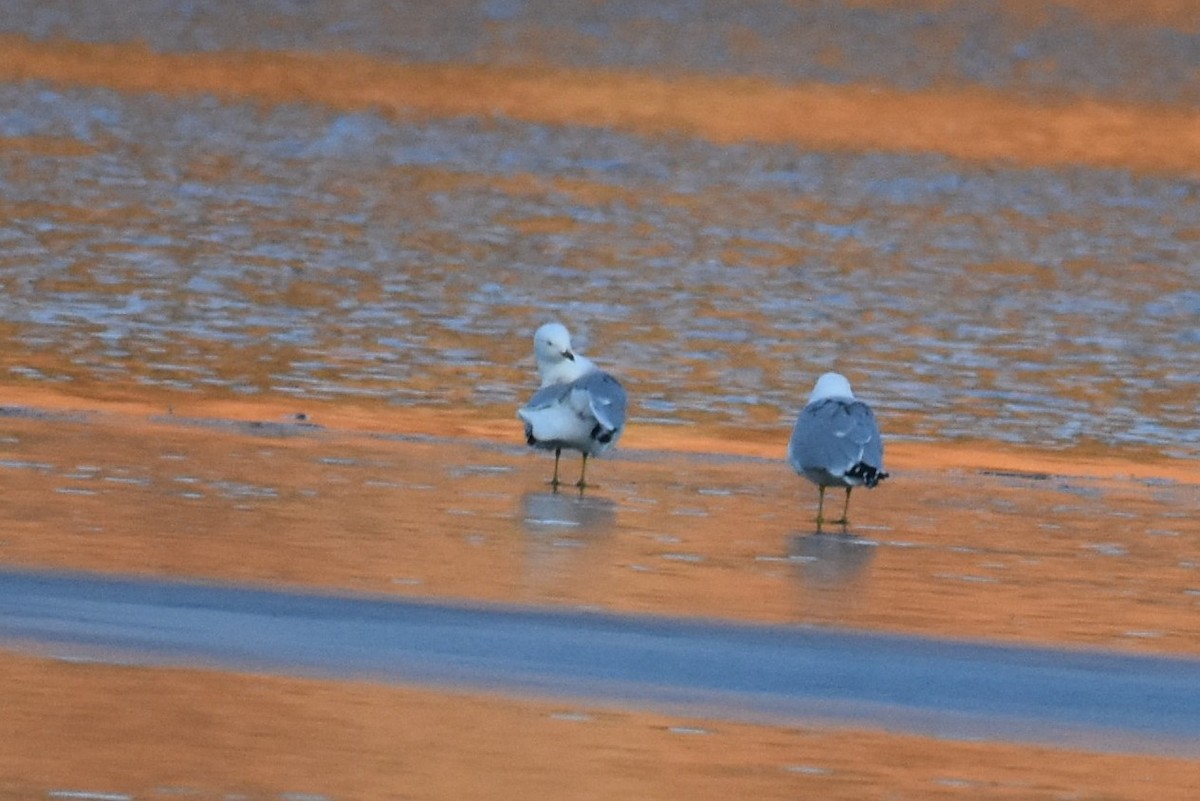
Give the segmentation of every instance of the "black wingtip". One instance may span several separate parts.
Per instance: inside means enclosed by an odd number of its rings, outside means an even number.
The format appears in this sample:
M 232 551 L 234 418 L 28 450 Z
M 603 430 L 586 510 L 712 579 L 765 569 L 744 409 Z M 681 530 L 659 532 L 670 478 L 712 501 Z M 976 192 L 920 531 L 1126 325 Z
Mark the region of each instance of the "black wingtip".
M 888 478 L 890 474 L 863 462 L 860 462 L 844 473 L 847 477 L 860 480 L 864 486 L 871 488 L 875 487 L 879 482 Z
M 599 423 L 597 423 L 590 432 L 589 438 L 602 444 L 607 444 L 611 442 L 616 435 L 619 429 L 608 429 Z

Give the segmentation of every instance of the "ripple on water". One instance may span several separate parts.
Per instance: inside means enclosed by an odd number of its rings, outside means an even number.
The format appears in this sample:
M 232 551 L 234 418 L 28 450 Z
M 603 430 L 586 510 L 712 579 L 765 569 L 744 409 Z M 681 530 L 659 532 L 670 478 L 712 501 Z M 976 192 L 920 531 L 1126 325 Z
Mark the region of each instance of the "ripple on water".
M 405 406 L 475 406 L 503 414 L 529 387 L 528 330 L 551 314 L 573 320 L 580 344 L 632 386 L 633 419 L 777 428 L 793 418 L 815 375 L 833 366 L 849 374 L 895 435 L 915 439 L 967 437 L 1059 447 L 1086 442 L 1153 446 L 1178 457 L 1200 454 L 1193 412 L 1200 357 L 1188 335 L 1199 307 L 1186 232 L 1200 230 L 1200 204 L 1186 182 L 1096 169 L 981 168 L 938 157 L 809 153 L 768 145 L 719 146 L 685 138 L 647 139 L 604 130 L 473 119 L 406 121 L 299 106 L 270 108 L 11 84 L 0 88 L 0 129 L 100 143 L 89 153 L 67 157 L 8 153 L 23 178 L 3 178 L 14 212 L 0 229 L 5 277 L 0 322 L 10 327 L 8 375 L 21 381 L 123 381 L 181 391 L 365 400 Z

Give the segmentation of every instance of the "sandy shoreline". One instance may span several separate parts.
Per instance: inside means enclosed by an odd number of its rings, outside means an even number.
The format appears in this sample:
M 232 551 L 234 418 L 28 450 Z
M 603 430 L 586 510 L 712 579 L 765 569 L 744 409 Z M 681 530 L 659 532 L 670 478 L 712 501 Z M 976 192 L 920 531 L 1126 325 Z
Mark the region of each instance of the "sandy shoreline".
M 234 422 L 307 423 L 344 434 L 392 434 L 471 439 L 521 445 L 517 419 L 491 413 L 464 415 L 461 411 L 412 407 L 391 407 L 307 401 L 202 399 L 181 395 L 86 397 L 44 389 L 6 386 L 3 406 L 60 414 L 101 413 L 128 423 L 213 420 Z M 888 469 L 930 471 L 973 470 L 1128 479 L 1165 479 L 1187 484 L 1200 483 L 1200 465 L 1189 460 L 1171 459 L 1139 447 L 1109 448 L 1102 445 L 1081 446 L 1072 450 L 1040 450 L 993 442 L 957 440 L 945 443 L 894 441 L 887 442 L 886 458 Z M 620 450 L 722 455 L 783 460 L 789 430 L 769 431 L 714 427 L 649 425 L 631 424 L 620 443 Z

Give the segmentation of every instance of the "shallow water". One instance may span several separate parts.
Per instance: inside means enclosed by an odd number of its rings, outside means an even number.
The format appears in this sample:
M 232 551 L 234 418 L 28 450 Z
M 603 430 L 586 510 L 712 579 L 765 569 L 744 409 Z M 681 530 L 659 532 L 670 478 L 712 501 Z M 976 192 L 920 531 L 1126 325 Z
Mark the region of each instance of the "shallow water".
M 6 493 L 0 564 L 448 603 L 516 605 L 579 613 L 841 630 L 1150 655 L 1200 657 L 1196 402 L 1200 306 L 1194 250 L 1200 236 L 1197 20 L 1189 3 L 817 2 L 604 4 L 521 0 L 427 4 L 64 3 L 14 1 L 0 19 L 0 307 L 0 477 Z M 762 797 L 1192 798 L 1194 763 L 918 738 L 893 732 L 783 728 L 338 682 L 29 658 L 5 651 L 0 660 L 9 694 L 0 742 L 0 795 L 163 797 Z M 513 411 L 533 386 L 529 333 L 550 316 L 568 322 L 586 352 L 624 381 L 633 417 L 618 453 L 588 468 L 597 486 L 584 495 L 548 491 L 549 458 L 523 449 Z M 788 430 L 816 375 L 842 370 L 884 422 L 894 478 L 875 491 L 855 493 L 847 532 L 813 532 L 814 492 L 781 462 Z
M 568 321 L 585 350 L 629 384 L 634 422 L 778 431 L 781 439 L 817 374 L 838 368 L 876 405 L 892 438 L 995 440 L 1041 448 L 1138 446 L 1189 459 L 1200 453 L 1194 402 L 1199 374 L 1200 304 L 1192 253 L 1200 225 L 1195 173 L 1142 175 L 1086 163 L 1048 168 L 958 161 L 942 155 L 825 150 L 750 141 L 723 145 L 681 133 L 651 136 L 609 127 L 528 122 L 503 117 L 402 115 L 281 99 L 279 103 L 30 83 L 0 85 L 0 164 L 3 369 L 8 379 L 86 394 L 290 397 L 457 409 L 506 418 L 530 386 L 529 333 L 550 316 Z M 212 49 L 185 35 L 212 28 L 212 9 L 202 4 L 172 23 L 152 15 L 141 22 L 155 47 Z M 462 4 L 464 19 L 490 18 L 521 41 L 552 23 L 523 3 L 506 10 Z M 831 5 L 807 12 L 834 24 L 844 13 L 879 30 L 907 27 L 907 11 L 850 12 Z M 284 15 L 374 54 L 367 25 Z M 40 37 L 54 13 L 29 9 L 8 18 L 10 29 Z M 239 44 L 257 34 L 268 50 L 288 43 L 251 24 L 221 28 Z M 954 27 L 994 6 L 965 3 L 930 19 Z M 1130 42 L 1171 29 L 1100 25 L 1090 29 Z M 800 10 L 766 4 L 736 24 L 754 27 Z M 710 63 L 691 66 L 702 74 L 755 74 L 752 65 Z M 605 62 L 669 72 L 671 54 L 662 51 L 652 69 L 635 58 L 614 56 Z M 80 15 L 81 39 L 113 38 Z M 1046 37 L 1073 18 L 1065 12 L 1042 20 Z M 1151 48 L 1155 58 L 1185 66 L 1172 49 Z M 295 45 L 318 49 L 330 40 L 315 35 Z M 493 51 L 474 42 L 467 61 Z M 1094 95 L 1109 85 L 1089 72 Z M 962 65 L 959 83 L 979 81 Z
M 82 8 L 60 0 L 14 0 L 7 4 L 0 30 L 42 38 L 57 35 L 88 42 L 142 40 L 157 50 L 349 50 L 405 61 L 504 64 L 566 64 L 587 68 L 621 67 L 644 70 L 764 76 L 781 81 L 892 83 L 914 91 L 955 81 L 1028 94 L 1112 96 L 1138 101 L 1200 103 L 1200 25 L 1189 3 L 1032 3 L 1009 8 L 995 0 L 903 3 L 769 0 L 748 5 L 711 0 L 660 0 L 652 4 L 574 0 L 447 0 L 436 7 L 368 1 L 355 3 L 351 14 L 342 6 L 279 1 L 247 4 L 218 0 L 197 0 L 165 12 L 161 4 L 144 0 L 120 3 L 103 0 Z
M 632 708 L 649 708 L 720 720 L 875 727 L 954 739 L 992 738 L 1122 752 L 1165 753 L 1196 757 L 1200 721 L 1189 711 L 1200 704 L 1200 661 L 992 646 L 886 635 L 863 636 L 786 627 L 740 626 L 666 618 L 535 611 L 526 608 L 402 602 L 377 598 L 298 594 L 173 582 L 104 579 L 88 574 L 5 571 L 0 592 L 0 643 L 31 644 L 52 658 L 127 665 L 198 665 L 236 670 L 427 685 L 461 691 L 463 687 Z
M 9 206 L 3 236 L 5 363 L 10 380 L 178 392 L 355 399 L 507 416 L 529 387 L 528 332 L 549 316 L 569 320 L 584 348 L 625 380 L 632 392 L 633 422 L 724 425 L 784 431 L 818 373 L 839 368 L 876 405 L 892 437 L 979 438 L 1053 448 L 1085 443 L 1146 445 L 1173 456 L 1196 456 L 1200 442 L 1194 422 L 1200 306 L 1189 252 L 1200 216 L 1190 180 L 1139 179 L 1103 170 L 1036 171 L 971 167 L 932 157 L 810 154 L 776 147 L 722 147 L 687 141 L 650 142 L 611 132 L 465 120 L 401 126 L 370 114 L 344 115 L 311 108 L 262 109 L 24 86 L 2 88 L 0 127 L 12 136 L 76 141 L 85 152 L 60 154 L 10 148 L 0 187 Z
M 22 589 L 20 573 L 9 573 L 1 667 L 15 696 L 0 733 L 19 746 L 0 754 L 13 796 L 59 789 L 171 798 L 181 786 L 195 797 L 225 798 L 253 776 L 257 798 L 302 791 L 332 798 L 372 798 L 401 785 L 455 798 L 461 785 L 435 793 L 452 776 L 471 783 L 503 775 L 516 787 L 538 786 L 567 767 L 590 787 L 634 787 L 643 798 L 671 795 L 640 781 L 642 760 L 703 791 L 756 787 L 771 798 L 808 790 L 839 799 L 915 783 L 914 798 L 943 790 L 947 775 L 991 797 L 1055 797 L 1098 787 L 1100 750 L 1133 754 L 1120 776 L 1147 776 L 1117 798 L 1188 798 L 1195 757 L 1165 762 L 1152 754 L 1191 754 L 1194 718 L 1173 694 L 1174 729 L 1144 706 L 1157 680 L 1142 668 L 1196 671 L 1200 581 L 1193 481 L 1148 477 L 979 469 L 901 470 L 877 490 L 856 494 L 846 533 L 814 533 L 814 491 L 777 459 L 625 450 L 591 465 L 588 493 L 549 491 L 549 456 L 493 441 L 337 429 L 317 418 L 252 421 L 9 409 L 0 421 L 7 516 L 0 559 L 8 567 L 96 572 L 52 580 L 52 591 Z M 795 658 L 816 659 L 830 677 L 765 674 L 728 635 L 745 632 L 774 649 L 791 642 Z M 622 679 L 601 681 L 571 667 L 582 654 L 569 645 L 598 620 L 612 625 L 587 637 Z M 420 727 L 422 745 L 370 734 L 386 720 Z M 112 750 L 115 743 L 155 756 L 147 765 L 130 765 Z M 1056 701 L 1031 703 L 1022 680 L 1042 691 L 1057 681 Z M 481 609 L 454 620 L 421 624 L 421 614 Z M 907 684 L 896 668 L 899 642 L 917 672 Z M 156 577 L 165 583 L 109 583 L 112 573 Z M 715 740 L 700 765 L 688 736 Z M 436 752 L 471 759 L 472 770 L 438 761 Z M 173 584 L 178 578 L 222 585 L 210 592 Z M 65 746 L 76 756 L 47 763 L 43 756 Z M 1120 712 L 1112 695 L 1133 693 L 1134 703 Z M 560 623 L 539 632 L 523 616 Z M 556 728 L 582 725 L 585 743 Z M 671 740 L 644 742 L 646 732 L 667 732 Z M 539 661 L 517 642 L 531 635 Z M 395 754 L 421 753 L 420 769 Z M 344 594 L 376 596 L 363 607 Z M 719 683 L 694 679 L 716 668 Z M 571 782 L 565 797 L 589 797 Z M 298 686 L 293 675 L 322 677 Z
M 11 523 L 0 545 L 0 558 L 7 564 L 224 580 L 635 613 L 845 627 L 953 637 L 1199 654 L 1200 563 L 1193 552 L 1200 525 L 1189 511 L 1197 485 L 1174 479 L 967 470 L 901 471 L 878 489 L 854 494 L 849 529 L 814 532 L 815 490 L 778 459 L 629 451 L 593 463 L 588 493 L 550 492 L 551 456 L 488 441 L 331 430 L 318 420 L 248 424 L 230 420 L 98 415 L 55 416 L 14 410 L 2 421 L 6 456 L 0 463 Z M 578 458 L 564 457 L 564 475 L 578 470 Z

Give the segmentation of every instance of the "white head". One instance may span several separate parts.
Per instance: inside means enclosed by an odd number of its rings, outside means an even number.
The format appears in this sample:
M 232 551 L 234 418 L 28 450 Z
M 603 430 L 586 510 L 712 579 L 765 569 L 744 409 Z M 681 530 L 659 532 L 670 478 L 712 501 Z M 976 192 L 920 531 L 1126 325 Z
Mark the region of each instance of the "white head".
M 834 398 L 855 399 L 850 384 L 846 378 L 838 373 L 830 372 L 822 375 L 816 383 L 809 398 L 809 403 L 828 398 Z
M 545 323 L 534 334 L 534 349 L 539 365 L 545 362 L 556 364 L 563 359 L 573 360 L 574 356 L 571 346 L 570 335 L 566 327 L 558 323 Z
M 592 366 L 590 361 L 572 350 L 569 331 L 560 323 L 548 323 L 541 326 L 534 335 L 534 352 L 543 386 L 572 381 L 586 373 Z

